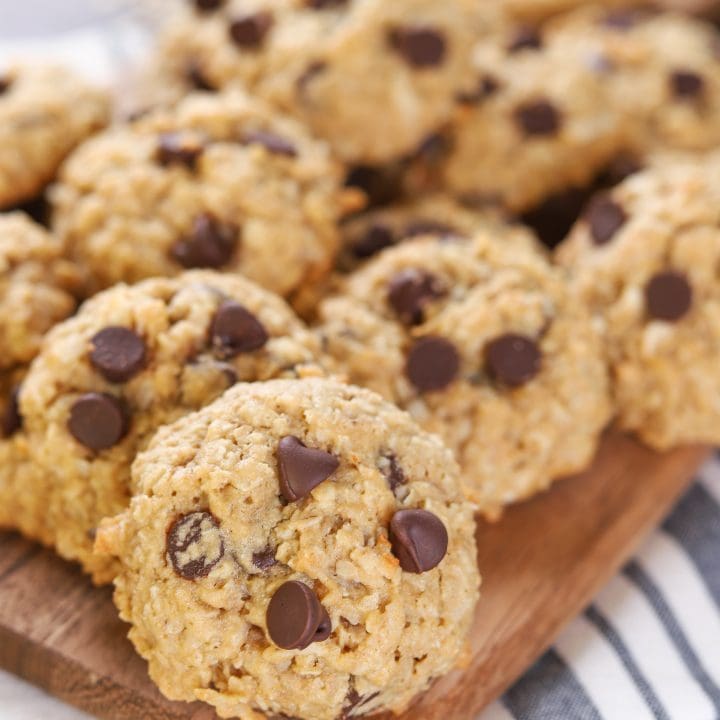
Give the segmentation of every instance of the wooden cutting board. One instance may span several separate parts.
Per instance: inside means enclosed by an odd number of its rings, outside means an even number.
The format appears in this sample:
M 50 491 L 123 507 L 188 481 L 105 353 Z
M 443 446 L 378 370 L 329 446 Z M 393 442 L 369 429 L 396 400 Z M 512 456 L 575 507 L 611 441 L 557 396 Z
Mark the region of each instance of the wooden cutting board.
M 402 720 L 469 720 L 499 695 L 549 646 L 560 629 L 586 606 L 599 588 L 622 566 L 642 539 L 668 512 L 708 453 L 704 448 L 684 448 L 665 455 L 657 455 L 620 435 L 607 437 L 593 468 L 585 475 L 558 483 L 551 492 L 510 510 L 502 522 L 494 525 L 482 523 L 478 530 L 478 560 L 484 578 L 483 593 L 470 639 L 472 652 L 468 666 L 437 682 Z M 125 638 L 127 628 L 116 618 L 109 589 L 94 590 L 76 568 L 12 534 L 0 534 L 0 666 L 42 687 L 66 701 L 106 720 L 214 720 L 215 715 L 204 705 L 171 703 L 163 699 L 148 680 L 145 666 Z

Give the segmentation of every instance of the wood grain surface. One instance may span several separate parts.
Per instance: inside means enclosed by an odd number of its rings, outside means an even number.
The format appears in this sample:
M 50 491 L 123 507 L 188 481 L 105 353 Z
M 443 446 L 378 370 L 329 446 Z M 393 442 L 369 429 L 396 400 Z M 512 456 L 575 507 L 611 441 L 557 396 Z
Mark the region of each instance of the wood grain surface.
M 469 720 L 499 695 L 549 646 L 561 627 L 584 608 L 601 586 L 622 566 L 645 535 L 668 513 L 708 451 L 702 448 L 685 448 L 666 455 L 657 455 L 620 435 L 607 437 L 594 466 L 587 474 L 558 483 L 550 493 L 509 510 L 502 522 L 492 525 L 482 523 L 478 530 L 478 561 L 484 578 L 483 593 L 470 639 L 472 653 L 467 667 L 442 679 L 404 716 L 402 720 Z M 127 628 L 117 619 L 108 589 L 94 590 L 76 568 L 61 561 L 48 552 L 11 534 L 0 534 L 0 666 L 42 687 L 62 699 L 106 720 L 214 720 L 215 714 L 200 704 L 176 704 L 163 699 L 148 680 L 145 665 L 134 653 L 125 636 Z

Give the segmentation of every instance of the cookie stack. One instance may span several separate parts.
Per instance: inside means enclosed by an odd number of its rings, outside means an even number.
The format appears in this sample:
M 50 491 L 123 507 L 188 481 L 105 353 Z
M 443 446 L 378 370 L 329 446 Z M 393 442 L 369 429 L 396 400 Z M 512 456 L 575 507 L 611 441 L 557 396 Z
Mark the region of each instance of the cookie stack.
M 136 112 L 109 125 L 112 99 L 62 69 L 20 66 L 0 75 L 0 524 L 54 548 L 101 584 L 115 582 L 115 602 L 159 689 L 171 699 L 208 702 L 222 717 L 332 720 L 404 710 L 437 678 L 462 662 L 478 595 L 474 515 L 501 522 L 504 509 L 587 467 L 610 423 L 661 451 L 689 442 L 720 442 L 720 154 L 720 37 L 711 23 L 646 3 L 507 0 L 501 3 L 357 0 L 182 0 L 163 31 Z

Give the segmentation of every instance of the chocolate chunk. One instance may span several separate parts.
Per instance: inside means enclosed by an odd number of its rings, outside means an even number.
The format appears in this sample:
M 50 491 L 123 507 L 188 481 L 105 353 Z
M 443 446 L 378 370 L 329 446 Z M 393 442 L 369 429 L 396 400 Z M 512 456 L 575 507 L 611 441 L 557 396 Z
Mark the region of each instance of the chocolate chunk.
M 120 383 L 128 381 L 145 367 L 146 359 L 146 345 L 142 337 L 129 328 L 116 326 L 109 326 L 95 334 L 91 340 L 92 348 L 89 358 L 92 365 L 99 372 L 109 381 L 115 383 Z
M 225 550 L 217 519 L 208 511 L 196 511 L 179 517 L 168 527 L 166 543 L 167 552 L 176 575 L 188 580 L 194 580 L 207 576 L 223 557 Z
M 685 274 L 670 270 L 658 273 L 651 278 L 645 288 L 646 308 L 650 318 L 671 322 L 676 322 L 685 316 L 691 308 L 693 299 L 693 293 L 692 288 Z
M 261 570 L 266 570 L 278 563 L 275 556 L 275 548 L 268 546 L 263 550 L 253 554 L 252 561 L 254 566 Z
M 463 105 L 478 105 L 498 91 L 501 86 L 498 80 L 492 76 L 487 74 L 478 79 L 475 89 L 459 92 L 456 96 L 457 102 Z
M 233 21 L 230 26 L 230 35 L 233 42 L 240 47 L 246 49 L 258 49 L 263 43 L 274 22 L 273 15 L 269 12 L 259 12 L 253 14 L 238 18 Z
M 218 309 L 213 319 L 211 327 L 211 343 L 218 354 L 225 359 L 235 357 L 240 354 L 252 352 L 261 348 L 268 342 L 269 336 L 265 328 L 255 316 L 239 303 L 232 301 L 226 301 Z
M 389 453 L 383 457 L 382 471 L 392 492 L 396 491 L 398 487 L 405 485 L 407 483 L 407 479 L 394 453 Z
M 332 454 L 318 449 L 308 447 L 295 436 L 285 436 L 279 441 L 277 453 L 280 489 L 283 496 L 288 502 L 294 502 L 303 498 L 310 494 L 313 489 L 326 480 L 339 468 L 339 459 Z
M 671 73 L 669 80 L 671 91 L 674 97 L 681 100 L 693 100 L 699 98 L 704 94 L 705 86 L 705 81 L 703 77 L 696 72 L 684 70 L 677 70 Z
M 297 151 L 294 145 L 282 137 L 269 131 L 257 130 L 244 132 L 241 142 L 248 145 L 255 144 L 262 145 L 269 153 L 291 157 L 297 157 Z
M 0 428 L 2 432 L 2 437 L 9 438 L 22 428 L 22 418 L 19 408 L 19 398 L 20 386 L 15 386 L 9 394 L 5 408 L 1 419 Z
M 389 40 L 391 47 L 402 56 L 409 65 L 418 69 L 438 67 L 443 63 L 447 50 L 445 37 L 440 31 L 431 27 L 417 26 L 397 27 L 389 32 Z
M 220 268 L 230 262 L 236 248 L 238 237 L 238 230 L 234 225 L 222 222 L 210 213 L 203 213 L 195 217 L 191 233 L 177 241 L 172 247 L 170 253 L 173 259 L 185 268 Z
M 448 546 L 448 533 L 442 521 L 434 514 L 425 510 L 417 509 L 399 510 L 393 515 L 390 525 L 389 534 L 393 552 L 398 559 L 403 570 L 412 573 L 423 573 L 436 567 L 446 555 Z
M 559 111 L 555 108 L 553 104 L 546 100 L 537 100 L 539 101 L 529 102 L 518 107 L 515 111 L 515 117 L 516 121 L 527 136 L 552 136 L 557 134 L 561 127 L 562 123 L 562 117 Z
M 378 223 L 373 225 L 352 245 L 351 250 L 354 256 L 359 259 L 369 258 L 384 249 L 391 246 L 395 243 L 395 238 L 392 230 L 390 227 Z
M 417 325 L 424 321 L 424 307 L 433 300 L 443 296 L 444 289 L 439 279 L 431 274 L 421 270 L 411 268 L 396 273 L 390 280 L 388 290 L 388 302 L 402 322 L 409 325 Z
M 411 383 L 421 392 L 429 392 L 443 390 L 453 382 L 459 373 L 460 365 L 460 358 L 458 352 L 453 344 L 444 338 L 435 336 L 426 336 L 416 341 L 409 352 L 406 365 L 406 374 Z
M 225 0 L 191 0 L 197 10 L 203 12 L 211 12 L 217 10 L 225 4 Z
M 609 195 L 602 194 L 595 197 L 591 202 L 586 213 L 586 218 L 594 244 L 600 246 L 609 242 L 627 221 L 627 216 L 622 206 L 613 200 Z
M 129 425 L 129 418 L 124 404 L 114 396 L 94 392 L 82 395 L 72 405 L 68 422 L 68 430 L 75 439 L 90 450 L 99 451 L 111 448 L 123 439 L 127 432 Z
M 188 62 L 185 70 L 185 74 L 188 81 L 193 88 L 199 91 L 209 92 L 213 92 L 217 90 L 216 86 L 208 79 L 206 74 L 199 62 L 192 60 Z
M 288 581 L 277 589 L 268 606 L 266 616 L 267 629 L 271 639 L 278 647 L 290 650 L 303 650 L 314 642 L 321 642 L 327 639 L 332 631 L 329 616 L 312 589 L 298 581 Z
M 365 696 L 360 695 L 353 686 L 348 691 L 344 705 L 338 720 L 349 720 L 354 709 L 367 704 L 381 693 L 375 692 Z
M 489 374 L 498 382 L 513 388 L 518 387 L 528 382 L 538 374 L 541 368 L 541 350 L 533 339 L 523 335 L 511 333 L 507 333 L 489 342 L 485 349 L 485 361 Z
M 543 44 L 541 36 L 537 28 L 529 26 L 524 26 L 517 29 L 509 44 L 507 49 L 510 54 L 516 53 L 526 49 L 537 50 L 541 49 Z
M 177 165 L 182 165 L 191 170 L 197 169 L 197 162 L 204 152 L 203 144 L 195 137 L 178 133 L 165 133 L 160 136 L 156 153 L 156 158 L 158 163 L 164 166 Z

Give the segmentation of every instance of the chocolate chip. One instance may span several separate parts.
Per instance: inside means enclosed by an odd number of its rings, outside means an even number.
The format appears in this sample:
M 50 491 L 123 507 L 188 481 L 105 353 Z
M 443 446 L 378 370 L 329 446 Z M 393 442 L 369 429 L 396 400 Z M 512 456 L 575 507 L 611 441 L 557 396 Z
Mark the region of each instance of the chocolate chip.
M 478 105 L 498 91 L 501 86 L 498 80 L 490 75 L 483 75 L 478 81 L 475 88 L 471 90 L 460 92 L 456 95 L 457 102 L 464 105 Z
M 116 326 L 109 326 L 95 334 L 91 340 L 92 348 L 89 358 L 92 365 L 107 380 L 114 383 L 120 383 L 125 382 L 133 377 L 145 367 L 146 359 L 146 345 L 142 337 L 129 328 Z
M 191 170 L 195 170 L 197 166 L 197 162 L 204 152 L 203 144 L 199 142 L 197 138 L 179 133 L 165 133 L 160 136 L 156 152 L 156 159 L 158 163 L 164 166 L 177 165 L 183 165 Z
M 330 477 L 339 468 L 339 459 L 332 454 L 319 449 L 309 448 L 296 437 L 292 436 L 285 436 L 279 442 L 277 452 L 280 488 L 283 497 L 290 503 L 299 500 L 310 494 L 312 490 Z
M 306 0 L 307 7 L 314 9 L 326 9 L 344 6 L 347 4 L 348 0 Z
M 671 91 L 674 97 L 681 100 L 693 100 L 703 95 L 705 88 L 705 81 L 703 77 L 695 72 L 683 70 L 675 70 L 669 77 Z
M 262 145 L 269 153 L 291 157 L 297 157 L 297 151 L 294 145 L 279 135 L 267 131 L 259 130 L 248 131 L 243 134 L 241 142 L 246 145 L 256 144 Z
M 185 74 L 188 81 L 195 90 L 207 92 L 213 92 L 217 90 L 216 86 L 208 79 L 201 65 L 195 59 L 188 62 L 185 70 Z
M 518 107 L 515 111 L 515 119 L 526 135 L 531 136 L 551 136 L 557 134 L 561 127 L 562 123 L 562 118 L 560 112 L 548 101 L 544 100 L 532 101 Z
M 225 4 L 225 0 L 191 0 L 194 5 L 196 9 L 202 12 L 211 12 L 217 10 Z
M 12 85 L 12 81 L 10 77 L 0 75 L 0 95 L 6 94 Z
M 279 587 L 274 594 L 268 606 L 266 616 L 267 629 L 271 639 L 278 647 L 289 650 L 303 650 L 314 642 L 322 642 L 330 636 L 331 626 L 329 617 L 313 590 L 303 583 L 296 581 L 288 581 Z
M 693 296 L 692 288 L 685 274 L 671 270 L 658 273 L 652 277 L 646 286 L 645 290 L 646 306 L 648 314 L 651 318 L 671 322 L 676 322 L 686 315 L 692 306 Z
M 543 44 L 541 36 L 537 28 L 529 26 L 524 26 L 517 29 L 509 44 L 507 49 L 510 54 L 513 54 L 528 49 L 536 50 L 541 49 Z
M 424 307 L 433 300 L 443 296 L 444 290 L 442 284 L 436 276 L 421 270 L 411 268 L 398 272 L 390 279 L 387 298 L 390 305 L 403 323 L 410 325 L 417 325 L 424 321 Z
M 260 12 L 235 19 L 230 26 L 230 34 L 231 38 L 235 44 L 242 48 L 249 49 L 257 49 L 262 45 L 265 38 L 272 26 L 274 21 L 273 16 L 270 12 Z
M 398 559 L 403 570 L 412 573 L 421 573 L 429 571 L 438 565 L 446 555 L 448 546 L 448 533 L 442 521 L 434 514 L 425 510 L 418 509 L 398 510 L 392 517 L 389 534 L 393 552 Z
M 261 570 L 266 570 L 278 563 L 275 556 L 275 548 L 267 546 L 264 550 L 253 554 L 252 561 L 254 566 Z
M 68 430 L 76 440 L 89 449 L 99 451 L 111 448 L 126 436 L 129 424 L 129 418 L 124 404 L 114 396 L 94 392 L 82 395 L 72 405 L 68 422 Z
M 226 301 L 218 309 L 212 321 L 211 330 L 211 343 L 218 354 L 225 359 L 235 357 L 240 354 L 252 352 L 261 348 L 268 342 L 269 336 L 266 330 L 257 318 L 244 307 L 235 301 Z
M 393 494 L 399 487 L 407 484 L 407 479 L 394 453 L 390 453 L 382 457 L 382 471 Z
M 5 408 L 1 419 L 0 428 L 2 432 L 2 437 L 9 438 L 22 428 L 22 418 L 19 408 L 19 398 L 20 386 L 15 386 L 9 394 Z
M 221 268 L 231 260 L 237 244 L 238 236 L 238 230 L 234 225 L 222 222 L 210 213 L 202 213 L 195 218 L 192 231 L 189 235 L 177 241 L 172 247 L 170 252 L 173 259 L 185 268 Z
M 354 709 L 367 704 L 381 693 L 375 692 L 365 696 L 360 695 L 353 687 L 348 691 L 344 705 L 338 720 L 349 720 Z
M 485 361 L 489 374 L 498 382 L 510 387 L 518 387 L 526 383 L 539 373 L 541 366 L 541 352 L 537 344 L 533 339 L 523 335 L 511 333 L 507 333 L 489 342 L 485 349 Z
M 609 196 L 602 193 L 591 201 L 585 216 L 588 223 L 592 239 L 595 245 L 601 246 L 609 242 L 627 221 L 627 216 L 623 208 Z
M 397 27 L 389 32 L 389 40 L 391 47 L 401 55 L 409 65 L 417 69 L 437 67 L 443 63 L 446 53 L 446 40 L 442 33 L 434 28 L 421 26 Z
M 176 575 L 188 580 L 194 580 L 207 576 L 223 557 L 225 550 L 217 519 L 208 511 L 196 511 L 179 517 L 168 527 L 166 543 L 167 552 Z
M 406 374 L 411 383 L 421 392 L 441 391 L 453 382 L 457 376 L 460 368 L 460 357 L 454 345 L 444 338 L 435 336 L 425 336 L 415 342 L 408 355 L 406 366 Z
M 364 259 L 372 256 L 384 249 L 391 246 L 395 243 L 395 238 L 392 230 L 390 227 L 378 223 L 373 225 L 352 245 L 351 250 L 354 256 L 359 259 Z

